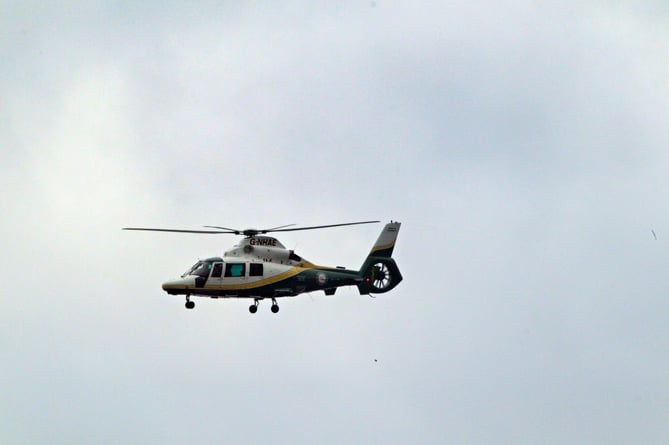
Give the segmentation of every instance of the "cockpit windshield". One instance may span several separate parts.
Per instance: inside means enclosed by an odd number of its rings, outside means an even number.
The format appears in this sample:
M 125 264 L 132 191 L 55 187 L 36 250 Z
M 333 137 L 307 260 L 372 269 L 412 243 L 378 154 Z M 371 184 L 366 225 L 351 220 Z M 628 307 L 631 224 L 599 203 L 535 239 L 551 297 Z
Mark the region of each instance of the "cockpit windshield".
M 212 266 L 212 262 L 208 261 L 199 261 L 195 264 L 182 275 L 183 278 L 189 275 L 196 275 L 202 277 L 208 277 Z

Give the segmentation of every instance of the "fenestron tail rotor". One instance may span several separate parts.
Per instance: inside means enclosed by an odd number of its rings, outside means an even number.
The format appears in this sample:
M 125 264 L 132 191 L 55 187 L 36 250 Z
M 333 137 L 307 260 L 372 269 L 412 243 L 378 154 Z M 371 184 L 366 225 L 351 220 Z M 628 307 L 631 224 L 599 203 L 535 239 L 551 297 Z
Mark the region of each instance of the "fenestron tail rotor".
M 354 225 L 376 223 L 381 221 L 363 221 L 359 222 L 355 222 L 314 226 L 287 228 L 296 225 L 292 224 L 279 226 L 267 229 L 247 229 L 241 230 L 218 226 L 204 226 L 204 227 L 218 230 L 200 230 L 178 229 L 156 228 L 132 227 L 123 228 L 122 230 L 149 231 L 183 233 L 206 234 L 228 234 L 243 235 L 249 237 L 272 232 L 281 232 L 309 230 L 336 227 Z
M 383 263 L 378 263 L 373 266 L 372 279 L 372 283 L 374 287 L 378 290 L 384 290 L 388 288 L 391 283 L 391 274 L 388 267 Z

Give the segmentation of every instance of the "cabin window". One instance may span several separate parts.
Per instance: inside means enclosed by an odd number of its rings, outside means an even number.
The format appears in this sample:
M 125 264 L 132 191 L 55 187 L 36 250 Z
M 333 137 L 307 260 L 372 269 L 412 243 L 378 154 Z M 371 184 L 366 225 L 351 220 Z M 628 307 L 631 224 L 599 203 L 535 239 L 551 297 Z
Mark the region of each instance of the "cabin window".
M 243 277 L 245 274 L 245 263 L 226 263 L 225 273 L 225 277 Z
M 251 263 L 250 266 L 249 272 L 249 276 L 263 276 L 263 264 L 261 263 Z
M 222 275 L 223 264 L 221 263 L 214 263 L 212 272 L 211 277 L 214 278 L 220 278 Z

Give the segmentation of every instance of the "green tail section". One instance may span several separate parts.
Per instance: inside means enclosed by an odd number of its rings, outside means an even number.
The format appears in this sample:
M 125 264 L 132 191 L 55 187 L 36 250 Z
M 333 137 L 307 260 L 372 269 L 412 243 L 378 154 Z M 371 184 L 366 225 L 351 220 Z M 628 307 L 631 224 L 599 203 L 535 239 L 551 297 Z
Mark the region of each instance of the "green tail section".
M 357 284 L 360 294 L 380 293 L 384 293 L 389 291 L 398 285 L 402 280 L 402 276 L 395 262 L 391 257 L 399 231 L 401 223 L 397 222 L 391 222 L 385 226 L 365 261 L 359 271 L 361 281 Z

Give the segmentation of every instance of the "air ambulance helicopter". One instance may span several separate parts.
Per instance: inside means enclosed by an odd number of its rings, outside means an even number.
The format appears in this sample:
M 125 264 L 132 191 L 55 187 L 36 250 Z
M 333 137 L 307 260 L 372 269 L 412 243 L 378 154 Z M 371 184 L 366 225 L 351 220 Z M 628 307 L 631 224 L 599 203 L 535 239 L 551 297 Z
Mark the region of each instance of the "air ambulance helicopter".
M 402 276 L 392 256 L 401 223 L 392 221 L 385 225 L 378 238 L 359 270 L 353 270 L 338 266 L 334 267 L 319 266 L 305 259 L 288 249 L 275 238 L 263 235 L 269 233 L 319 229 L 362 224 L 378 223 L 380 221 L 363 221 L 347 223 L 302 227 L 296 227 L 292 224 L 266 229 L 252 229 L 240 230 L 217 226 L 203 226 L 210 230 L 197 230 L 127 227 L 122 230 L 209 234 L 232 234 L 245 236 L 239 243 L 219 257 L 214 257 L 198 261 L 180 277 L 163 283 L 161 288 L 171 295 L 185 295 L 187 309 L 193 309 L 195 304 L 190 297 L 231 298 L 243 298 L 254 299 L 248 310 L 255 314 L 262 299 L 272 299 L 271 312 L 276 313 L 280 310 L 276 299 L 282 297 L 293 297 L 306 292 L 324 291 L 325 295 L 334 295 L 338 287 L 357 286 L 361 295 L 385 293 L 397 286 L 402 280 Z

